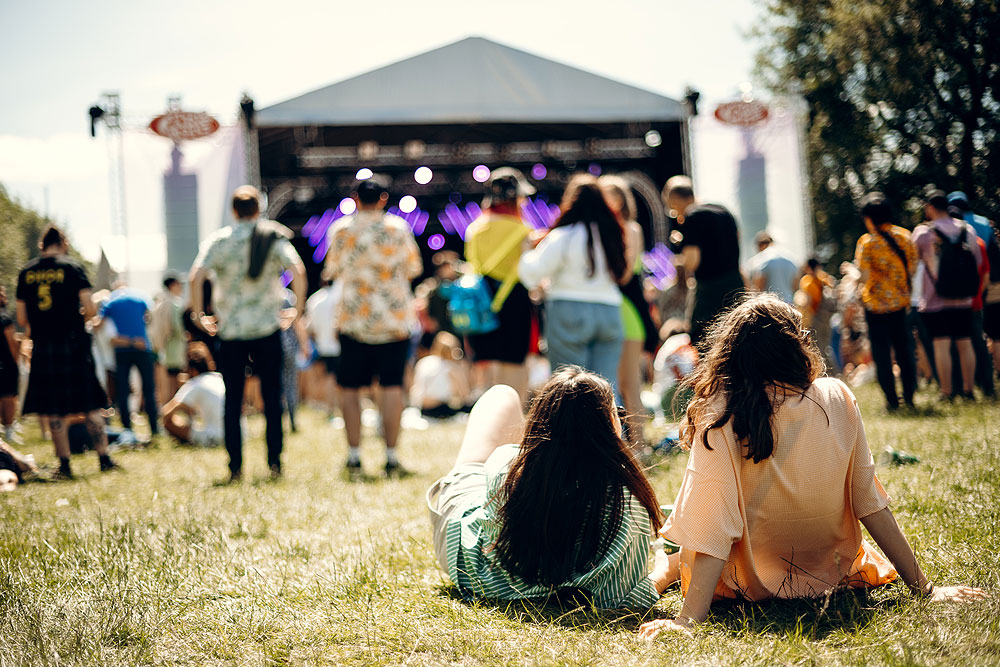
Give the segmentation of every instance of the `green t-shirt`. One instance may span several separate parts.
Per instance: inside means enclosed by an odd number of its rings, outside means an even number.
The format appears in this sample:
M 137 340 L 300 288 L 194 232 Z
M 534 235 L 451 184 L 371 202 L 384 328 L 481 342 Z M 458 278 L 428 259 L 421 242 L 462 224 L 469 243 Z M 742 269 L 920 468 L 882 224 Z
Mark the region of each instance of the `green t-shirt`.
M 648 575 L 651 529 L 646 509 L 626 490 L 627 503 L 620 527 L 603 559 L 591 570 L 576 574 L 559 586 L 551 587 L 529 585 L 500 567 L 491 548 L 499 533 L 499 524 L 496 518 L 497 496 L 511 462 L 518 453 L 518 445 L 506 445 L 497 449 L 485 463 L 487 483 L 481 498 L 474 499 L 461 515 L 451 520 L 446 529 L 446 541 L 450 578 L 465 596 L 502 600 L 545 597 L 562 588 L 578 588 L 588 592 L 596 606 L 602 608 L 649 608 L 660 599 Z

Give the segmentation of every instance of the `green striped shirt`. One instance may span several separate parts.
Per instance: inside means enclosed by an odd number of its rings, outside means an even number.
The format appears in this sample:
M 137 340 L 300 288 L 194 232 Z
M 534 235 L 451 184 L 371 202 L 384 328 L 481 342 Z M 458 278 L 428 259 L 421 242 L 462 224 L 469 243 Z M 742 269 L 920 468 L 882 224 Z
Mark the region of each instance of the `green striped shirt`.
M 543 598 L 562 588 L 577 588 L 586 591 L 598 608 L 649 608 L 660 599 L 648 575 L 650 524 L 645 508 L 626 490 L 627 502 L 621 524 L 608 550 L 600 562 L 591 570 L 577 574 L 557 587 L 530 585 L 501 568 L 491 548 L 499 533 L 499 524 L 495 516 L 497 493 L 518 450 L 517 445 L 506 445 L 497 449 L 485 463 L 487 483 L 482 496 L 472 501 L 460 515 L 450 521 L 446 528 L 446 543 L 450 578 L 466 597 L 506 600 L 528 598 Z

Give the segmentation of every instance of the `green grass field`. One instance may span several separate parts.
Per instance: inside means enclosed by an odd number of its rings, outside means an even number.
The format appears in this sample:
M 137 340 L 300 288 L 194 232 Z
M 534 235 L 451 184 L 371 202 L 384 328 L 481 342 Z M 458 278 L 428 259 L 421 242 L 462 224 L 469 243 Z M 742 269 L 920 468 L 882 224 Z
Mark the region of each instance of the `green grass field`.
M 597 612 L 572 605 L 463 603 L 435 564 L 423 496 L 426 487 L 450 467 L 462 430 L 455 424 L 403 433 L 401 460 L 418 474 L 400 481 L 377 478 L 383 460 L 380 441 L 368 433 L 362 450 L 370 480 L 351 484 L 342 475 L 346 441 L 319 413 L 305 410 L 300 432 L 286 438 L 285 479 L 266 483 L 261 417 L 252 418 L 246 478 L 242 485 L 224 486 L 225 452 L 176 448 L 164 440 L 153 450 L 118 454 L 127 472 L 100 475 L 93 454 L 75 459 L 76 483 L 31 483 L 0 497 L 0 665 L 238 664 L 595 665 L 761 663 L 1000 664 L 1000 597 L 972 605 L 935 605 L 911 596 L 901 583 L 867 594 L 844 594 L 827 601 L 719 607 L 692 636 L 668 635 L 650 644 L 636 638 L 637 614 Z M 874 451 L 890 445 L 919 455 L 921 463 L 904 467 L 879 466 L 879 475 L 893 499 L 893 509 L 928 575 L 936 582 L 973 584 L 1000 593 L 996 563 L 1000 545 L 1000 406 L 992 403 L 934 407 L 930 394 L 918 396 L 921 416 L 885 416 L 874 384 L 858 391 Z M 672 503 L 686 461 L 684 456 L 666 458 L 650 474 L 662 503 Z M 54 463 L 51 447 L 30 427 L 26 450 L 43 463 Z M 672 616 L 680 609 L 680 594 L 674 587 L 645 618 Z

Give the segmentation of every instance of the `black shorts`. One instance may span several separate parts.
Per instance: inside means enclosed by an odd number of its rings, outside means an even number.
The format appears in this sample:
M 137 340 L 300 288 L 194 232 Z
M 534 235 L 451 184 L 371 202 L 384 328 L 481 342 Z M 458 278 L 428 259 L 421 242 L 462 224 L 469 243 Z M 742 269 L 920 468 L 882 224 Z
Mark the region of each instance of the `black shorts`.
M 376 377 L 381 387 L 394 387 L 402 385 L 404 372 L 410 349 L 410 339 L 378 344 L 364 343 L 341 333 L 341 354 L 337 376 L 338 384 L 344 388 L 355 389 L 370 386 Z
M 340 356 L 322 356 L 317 359 L 325 366 L 327 374 L 338 376 L 340 361 Z
M 513 288 L 498 313 L 500 324 L 498 329 L 487 334 L 471 335 L 467 337 L 474 361 L 496 361 L 517 364 L 523 364 L 528 354 L 531 338 L 532 306 L 527 289 L 518 282 Z M 500 282 L 487 277 L 487 281 L 493 294 L 499 288 Z
M 185 372 L 183 368 L 173 368 L 167 367 L 166 371 L 169 376 L 174 378 Z
M 922 312 L 921 316 L 929 335 L 933 339 L 940 339 L 945 338 L 958 339 L 971 338 L 973 329 L 971 308 L 950 308 L 932 312 Z
M 985 305 L 983 313 L 983 325 L 984 331 L 987 337 L 996 342 L 1000 342 L 1000 303 Z

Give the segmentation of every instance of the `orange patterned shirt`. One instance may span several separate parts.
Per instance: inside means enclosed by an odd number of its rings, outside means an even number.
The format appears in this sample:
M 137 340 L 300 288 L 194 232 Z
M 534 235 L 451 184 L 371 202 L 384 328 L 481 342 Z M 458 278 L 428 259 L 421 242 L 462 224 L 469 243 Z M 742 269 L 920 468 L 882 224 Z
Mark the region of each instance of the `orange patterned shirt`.
M 681 546 L 681 590 L 686 594 L 696 551 L 727 561 L 714 597 L 759 600 L 769 598 L 816 597 L 841 584 L 853 587 L 877 586 L 894 580 L 897 575 L 889 562 L 863 539 L 859 520 L 888 506 L 890 500 L 875 474 L 875 467 L 855 398 L 846 385 L 834 378 L 820 378 L 807 390 L 804 398 L 790 394 L 775 412 L 772 423 L 776 439 L 772 456 L 756 464 L 745 458 L 745 447 L 737 444 L 731 423 L 707 432 L 711 451 L 702 444 L 702 430 L 697 428 L 685 475 L 672 512 L 659 534 Z
M 337 221 L 331 229 L 331 243 L 325 262 L 327 275 L 341 283 L 343 292 L 336 318 L 337 330 L 361 342 L 379 344 L 409 339 L 416 322 L 410 281 L 422 272 L 422 260 L 412 233 L 406 222 L 395 216 L 378 211 L 362 211 Z
M 910 288 L 907 281 L 907 267 L 911 278 L 915 273 L 919 259 L 916 247 L 910 239 L 910 232 L 898 226 L 886 225 L 881 229 L 890 234 L 907 258 L 906 269 L 899 255 L 894 251 L 880 234 L 867 233 L 860 238 L 856 246 L 855 263 L 863 275 L 867 275 L 862 292 L 862 302 L 868 311 L 879 314 L 892 312 L 907 308 L 910 304 Z

